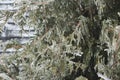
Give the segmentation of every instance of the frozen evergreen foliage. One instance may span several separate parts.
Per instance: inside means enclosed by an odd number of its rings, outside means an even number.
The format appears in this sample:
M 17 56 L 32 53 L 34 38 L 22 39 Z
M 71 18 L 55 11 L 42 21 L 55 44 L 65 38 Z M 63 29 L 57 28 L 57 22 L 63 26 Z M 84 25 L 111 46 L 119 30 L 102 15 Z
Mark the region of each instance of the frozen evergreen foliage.
M 2 54 L 0 56 L 0 75 L 1 79 L 14 80 L 103 80 L 101 79 L 108 80 L 120 80 L 120 73 L 119 69 L 120 63 L 119 64 L 120 58 L 119 54 L 120 49 L 119 45 L 120 43 L 120 39 L 119 35 L 120 31 L 120 18 L 119 14 L 120 4 L 119 0 L 21 0 L 21 3 L 15 3 L 16 6 L 20 6 L 19 10 L 11 12 L 11 11 L 6 13 L 10 14 L 5 18 L 11 17 L 15 20 L 18 25 L 22 28 L 26 25 L 31 27 L 35 27 L 37 33 L 35 38 L 30 43 L 25 46 L 23 51 L 15 54 L 8 54 L 10 55 Z M 27 14 L 27 16 L 23 15 Z M 3 12 L 5 11 L 0 11 Z

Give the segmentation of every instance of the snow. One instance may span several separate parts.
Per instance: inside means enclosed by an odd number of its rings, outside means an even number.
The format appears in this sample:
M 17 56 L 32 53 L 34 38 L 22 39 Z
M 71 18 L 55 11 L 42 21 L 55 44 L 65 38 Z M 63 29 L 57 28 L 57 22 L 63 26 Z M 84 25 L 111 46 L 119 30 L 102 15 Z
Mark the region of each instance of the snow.
M 107 77 L 107 76 L 100 74 L 102 73 L 97 73 L 98 76 L 105 80 L 112 80 Z
M 0 5 L 5 5 L 6 4 L 7 5 L 12 4 L 16 1 L 14 0 L 7 0 L 5 1 L 0 1 Z
M 20 39 L 20 44 L 25 44 L 31 42 L 30 39 L 22 39 L 21 41 Z
M 2 32 L 1 37 L 5 37 L 6 36 L 5 32 Z
M 5 21 L 4 20 L 0 20 L 0 24 L 4 23 Z
M 0 1 L 0 10 L 8 11 L 12 11 L 10 10 L 14 11 L 19 9 L 21 7 L 15 7 L 14 3 L 15 5 L 15 0 L 7 0 L 3 1 Z
M 15 25 L 7 24 L 5 24 L 5 29 L 10 30 L 21 30 L 21 28 Z
M 31 38 L 34 38 L 36 35 L 35 36 L 36 32 L 34 28 L 34 27 L 25 26 L 22 28 L 16 24 L 14 20 L 11 18 L 9 19 L 8 20 L 3 29 L 1 35 L 0 33 L 0 38 L 2 42 L 1 42 L 4 46 L 0 46 L 0 53 L 2 53 L 5 46 L 6 44 L 10 41 L 8 40 L 13 40 L 10 38 L 16 39 L 14 40 L 18 40 L 16 41 L 22 45 L 27 44 L 25 43 L 30 43 L 31 42 Z M 14 11 L 19 10 L 20 6 L 19 7 L 15 7 L 15 5 L 16 1 L 20 1 L 22 0 L 3 0 L 5 1 L 0 1 L 0 10 L 3 10 L 8 11 L 6 10 L 11 11 L 11 10 Z M 6 50 L 6 53 L 13 53 L 17 50 L 14 48 L 10 48 Z M 0 20 L 0 23 L 4 23 L 4 20 Z M 21 51 L 24 49 L 22 48 L 21 48 L 17 51 Z M 29 15 L 28 12 L 27 15 Z M 5 40 L 2 40 L 3 39 Z

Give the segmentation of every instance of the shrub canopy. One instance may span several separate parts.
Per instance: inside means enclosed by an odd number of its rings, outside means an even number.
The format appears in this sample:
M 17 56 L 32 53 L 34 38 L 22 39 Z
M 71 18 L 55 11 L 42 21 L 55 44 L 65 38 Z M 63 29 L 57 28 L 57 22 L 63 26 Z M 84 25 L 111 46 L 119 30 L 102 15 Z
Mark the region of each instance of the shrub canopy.
M 20 0 L 22 1 L 18 4 L 16 1 L 16 6 L 20 6 L 19 10 L 14 12 L 8 11 L 5 13 L 9 14 L 6 18 L 12 17 L 15 20 L 17 24 L 21 26 L 21 28 L 25 26 L 26 25 L 31 27 L 35 27 L 35 29 L 37 32 L 36 36 L 32 41 L 32 42 L 26 45 L 23 52 L 18 53 L 10 55 L 12 56 L 7 56 L 3 55 L 1 59 L 1 60 L 3 64 L 0 64 L 0 77 L 5 79 L 6 78 L 9 80 L 11 79 L 28 80 L 81 80 L 85 79 L 92 80 L 100 80 L 100 78 L 106 79 L 109 78 L 114 80 L 118 80 L 120 79 L 119 64 L 119 58 L 120 60 L 119 51 L 119 25 L 119 14 L 120 5 L 119 7 L 120 1 L 118 0 L 43 0 Z M 27 17 L 23 15 L 28 14 L 28 17 Z

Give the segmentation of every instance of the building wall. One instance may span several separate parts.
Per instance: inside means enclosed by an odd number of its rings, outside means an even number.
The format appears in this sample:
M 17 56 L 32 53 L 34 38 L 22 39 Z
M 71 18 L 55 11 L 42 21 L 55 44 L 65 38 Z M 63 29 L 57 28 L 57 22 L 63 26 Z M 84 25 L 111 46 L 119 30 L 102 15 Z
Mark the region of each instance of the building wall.
M 13 42 L 14 40 L 18 42 L 18 44 L 24 45 L 25 44 L 30 42 L 32 37 L 33 38 L 34 38 L 36 33 L 35 29 L 33 27 L 25 26 L 24 26 L 22 30 L 20 27 L 21 26 L 16 25 L 15 21 L 11 18 L 10 17 L 2 30 L 2 32 L 0 34 L 0 43 L 3 43 L 1 44 L 0 45 L 0 53 L 3 53 L 3 51 L 5 48 L 7 44 L 10 44 L 8 43 L 12 40 Z M 10 11 L 10 10 L 14 11 L 18 9 L 14 7 L 14 1 L 16 0 L 1 0 L 0 3 L 0 8 L 1 12 L 2 10 L 6 11 L 6 10 Z M 16 49 L 12 49 L 15 47 L 12 47 L 8 48 L 9 52 L 14 52 L 15 50 Z

